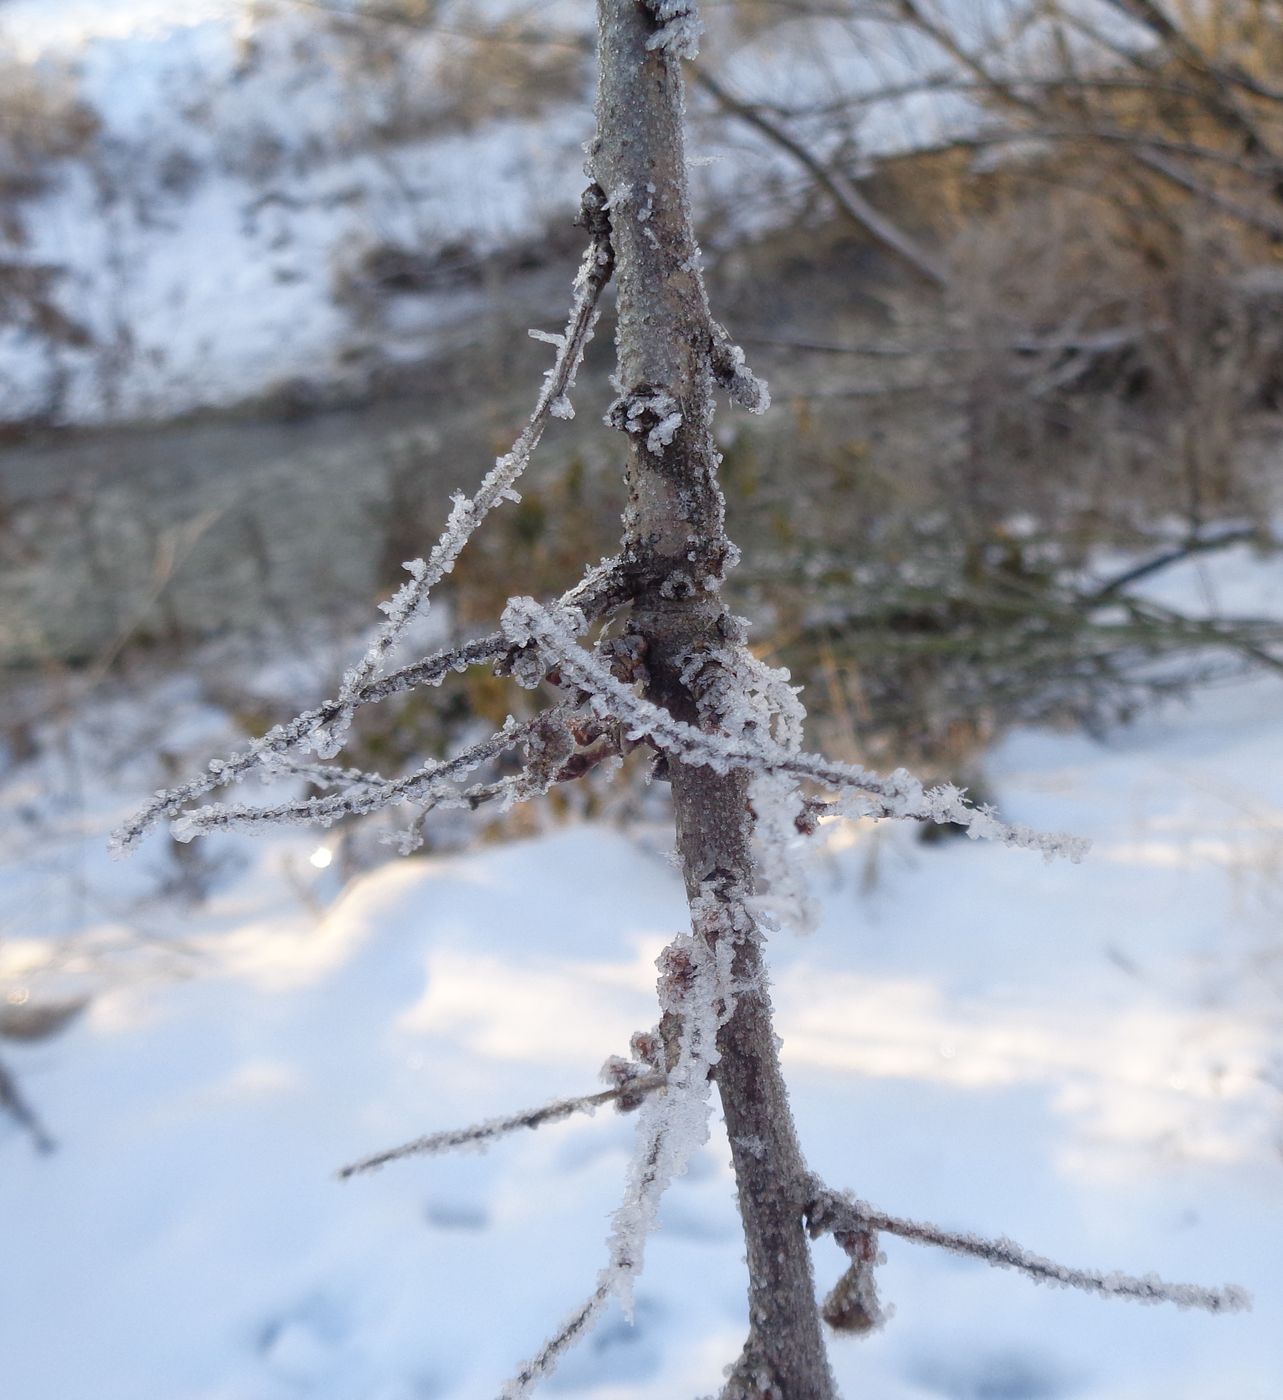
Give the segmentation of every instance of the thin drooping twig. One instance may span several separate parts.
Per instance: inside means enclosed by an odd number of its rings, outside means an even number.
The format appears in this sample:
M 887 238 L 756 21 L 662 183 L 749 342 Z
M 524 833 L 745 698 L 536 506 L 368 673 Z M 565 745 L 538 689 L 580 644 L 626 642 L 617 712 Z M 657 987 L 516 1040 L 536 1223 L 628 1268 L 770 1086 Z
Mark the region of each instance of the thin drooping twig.
M 42 1154 L 52 1153 L 56 1147 L 55 1141 L 46 1130 L 40 1118 L 25 1097 L 12 1073 L 0 1061 L 0 1112 L 7 1113 L 31 1138 L 36 1150 Z
M 498 1139 L 523 1129 L 535 1129 L 580 1113 L 591 1113 L 597 1108 L 629 1096 L 647 1094 L 663 1086 L 665 1082 L 664 1076 L 656 1074 L 630 1080 L 626 1083 L 588 1095 L 554 1101 L 541 1107 L 487 1120 L 459 1129 L 441 1131 L 371 1155 L 342 1168 L 336 1175 L 345 1180 L 358 1174 L 372 1171 L 407 1157 L 437 1155 L 463 1148 L 483 1149 Z
M 664 1093 L 644 1102 L 638 1119 L 637 1144 L 623 1201 L 613 1216 L 608 1260 L 601 1279 L 618 1298 L 627 1316 L 633 1315 L 633 1284 L 642 1271 L 646 1240 L 656 1226 L 660 1201 L 671 1183 L 686 1171 L 691 1153 L 707 1140 L 713 1068 L 718 1058 L 717 1035 L 734 1010 L 736 992 L 732 964 L 737 940 L 752 933 L 747 927 L 721 938 L 710 935 L 707 919 L 721 920 L 715 901 L 704 901 L 711 906 L 694 918 L 695 932 L 680 935 L 660 954 L 659 1002 L 665 1021 L 674 1026 Z
M 1093 603 L 1102 602 L 1121 592 L 1132 584 L 1194 556 L 1261 539 L 1261 531 L 1255 526 L 1233 527 L 1217 533 L 1197 534 L 1151 558 L 1128 568 L 1097 586 L 1087 597 L 1087 601 Z
M 1148 1303 L 1169 1302 L 1180 1308 L 1192 1308 L 1214 1313 L 1247 1311 L 1251 1306 L 1251 1297 L 1243 1288 L 1231 1285 L 1219 1288 L 1165 1281 L 1153 1273 L 1139 1276 L 1119 1272 L 1073 1268 L 1034 1253 L 1005 1237 L 987 1238 L 885 1214 L 848 1195 L 838 1193 L 817 1183 L 817 1193 L 806 1212 L 812 1235 L 873 1230 L 888 1233 L 910 1241 L 981 1259 L 994 1267 L 1014 1269 L 1035 1280 L 1111 1298 L 1121 1298 Z

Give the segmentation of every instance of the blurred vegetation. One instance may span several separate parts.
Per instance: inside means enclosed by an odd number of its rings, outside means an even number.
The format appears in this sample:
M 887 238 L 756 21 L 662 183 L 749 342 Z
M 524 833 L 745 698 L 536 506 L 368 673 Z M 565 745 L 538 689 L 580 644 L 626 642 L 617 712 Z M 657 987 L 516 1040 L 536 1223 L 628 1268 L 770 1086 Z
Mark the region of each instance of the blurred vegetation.
M 1251 667 L 1279 669 L 1283 632 L 1276 618 L 1181 616 L 1144 591 L 1164 569 L 1226 547 L 1277 550 L 1283 404 L 1283 14 L 1274 4 L 1113 4 L 1132 23 L 1126 40 L 1051 0 L 1005 45 L 917 0 L 888 0 L 876 8 L 921 42 L 919 72 L 882 94 L 748 96 L 730 80 L 738 47 L 799 40 L 806 19 L 856 24 L 867 6 L 805 0 L 745 0 L 710 11 L 709 84 L 692 86 L 693 120 L 782 154 L 797 182 L 777 186 L 785 215 L 739 232 L 713 199 L 711 291 L 777 398 L 768 418 L 720 420 L 732 529 L 746 557 L 732 584 L 737 607 L 755 617 L 761 650 L 803 682 L 821 744 L 841 756 L 969 776 L 983 747 L 1008 725 L 1035 721 L 1109 727 L 1161 697 Z M 528 310 L 511 291 L 554 258 L 570 266 L 566 229 L 480 260 L 475 250 L 379 243 L 335 271 L 334 297 L 374 333 L 395 297 L 467 285 L 489 298 L 470 343 L 453 345 L 415 383 L 417 408 L 391 379 L 343 462 L 322 467 L 336 489 L 302 510 L 332 514 L 329 533 L 241 522 L 235 550 L 217 522 L 188 550 L 202 571 L 190 604 L 164 523 L 135 561 L 135 594 L 173 556 L 144 617 L 117 618 L 108 664 L 125 669 L 143 653 L 194 656 L 210 635 L 242 624 L 202 593 L 258 589 L 263 636 L 283 635 L 310 617 L 346 634 L 364 607 L 399 582 L 401 561 L 421 555 L 440 529 L 446 491 L 507 445 L 540 362 L 522 336 Z M 378 91 L 364 140 L 394 142 L 533 114 L 587 88 L 592 66 L 580 36 L 534 35 L 520 23 L 455 25 L 434 84 L 415 83 L 405 35 L 442 24 L 443 7 L 420 0 L 382 2 L 324 18 L 343 41 L 354 93 Z M 584 417 L 552 434 L 518 504 L 496 513 L 450 580 L 451 627 L 488 629 L 510 592 L 557 593 L 618 540 L 619 450 L 591 407 L 610 394 L 590 364 L 578 397 Z M 509 693 L 482 672 L 378 713 L 360 733 L 353 760 L 387 769 L 442 750 L 469 724 L 501 722 Z M 1 83 L 0 179 L 35 179 L 43 161 L 93 138 L 93 120 L 70 88 Z M 966 96 L 975 118 L 924 149 L 879 156 L 864 141 L 874 111 L 912 91 Z M 93 494 L 57 506 L 84 539 L 85 585 L 100 600 L 120 586 L 121 504 L 96 526 Z M 20 498 L 0 514 L 5 567 L 26 568 L 55 514 L 51 501 Z M 279 580 L 312 547 L 307 597 L 285 595 Z M 301 395 L 290 414 L 318 438 L 318 404 Z M 897 250 L 897 240 L 940 265 L 940 286 Z M 16 292 L 0 266 L 0 317 Z M 294 696 L 246 719 L 294 712 Z M 70 659 L 99 666 L 103 651 Z

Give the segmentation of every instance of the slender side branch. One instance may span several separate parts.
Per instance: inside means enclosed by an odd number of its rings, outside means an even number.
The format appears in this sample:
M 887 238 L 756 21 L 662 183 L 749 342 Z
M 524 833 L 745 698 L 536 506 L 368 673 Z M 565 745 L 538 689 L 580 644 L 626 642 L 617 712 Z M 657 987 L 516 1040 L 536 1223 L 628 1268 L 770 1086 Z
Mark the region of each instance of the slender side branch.
M 605 196 L 594 184 L 584 194 L 582 216 L 592 238 L 575 283 L 575 297 L 566 329 L 560 336 L 542 335 L 558 349 L 529 420 L 508 452 L 498 459 L 472 498 L 457 494 L 446 528 L 426 561 L 420 560 L 408 564 L 412 577 L 384 607 L 388 617 L 361 661 L 345 675 L 339 699 L 347 712 L 356 702 L 357 693 L 376 674 L 386 655 L 402 636 L 408 623 L 426 604 L 431 588 L 453 569 L 460 552 L 485 517 L 504 500 L 519 499 L 514 488 L 539 443 L 550 417 L 569 418 L 575 414 L 568 397 L 598 319 L 600 298 L 614 270 L 614 260 Z M 343 717 L 329 730 L 328 744 L 336 743 Z
M 491 759 L 536 735 L 541 725 L 549 723 L 549 711 L 522 723 L 510 719 L 502 729 L 445 760 L 432 760 L 402 779 L 390 780 L 358 772 L 343 792 L 265 807 L 235 804 L 211 804 L 191 811 L 174 822 L 173 836 L 181 842 L 213 830 L 242 830 L 264 825 L 292 824 L 329 826 L 344 816 L 366 814 L 392 804 L 414 800 L 438 800 L 448 795 L 449 785 Z M 337 774 L 346 770 L 328 770 Z
M 645 1095 L 663 1086 L 666 1081 L 661 1074 L 631 1079 L 626 1083 L 588 1095 L 554 1101 L 542 1107 L 484 1121 L 459 1129 L 441 1131 L 371 1155 L 342 1168 L 337 1174 L 341 1180 L 380 1168 L 391 1162 L 412 1156 L 438 1155 L 461 1148 L 485 1149 L 494 1141 L 523 1129 L 536 1129 L 549 1123 L 560 1121 L 577 1113 L 591 1113 L 598 1107 L 637 1095 Z
M 604 1282 L 599 1285 L 585 1302 L 570 1315 L 557 1331 L 529 1361 L 523 1364 L 502 1390 L 500 1400 L 521 1400 L 537 1382 L 551 1374 L 562 1355 L 592 1329 L 610 1297 L 610 1286 Z
M 42 1154 L 52 1153 L 56 1148 L 56 1142 L 46 1130 L 41 1120 L 23 1094 L 11 1072 L 0 1061 L 0 1113 L 8 1113 L 18 1125 L 29 1134 L 36 1150 Z
M 1135 583 L 1198 554 L 1215 551 L 1238 544 L 1260 541 L 1262 532 L 1255 526 L 1233 528 L 1212 534 L 1196 534 L 1189 539 L 1121 572 L 1097 586 L 1087 597 L 1086 602 L 1097 603 L 1110 599 Z
M 1154 1273 L 1138 1276 L 1115 1271 L 1087 1270 L 1066 1266 L 1034 1253 L 1005 1237 L 990 1239 L 885 1214 L 848 1195 L 838 1193 L 817 1183 L 817 1194 L 805 1211 L 812 1236 L 880 1231 L 914 1242 L 977 1258 L 993 1266 L 1018 1270 L 1036 1281 L 1077 1289 L 1110 1298 L 1122 1298 L 1148 1303 L 1169 1302 L 1180 1308 L 1194 1308 L 1214 1313 L 1247 1311 L 1251 1308 L 1251 1296 L 1241 1287 L 1230 1285 L 1220 1288 L 1164 1281 Z

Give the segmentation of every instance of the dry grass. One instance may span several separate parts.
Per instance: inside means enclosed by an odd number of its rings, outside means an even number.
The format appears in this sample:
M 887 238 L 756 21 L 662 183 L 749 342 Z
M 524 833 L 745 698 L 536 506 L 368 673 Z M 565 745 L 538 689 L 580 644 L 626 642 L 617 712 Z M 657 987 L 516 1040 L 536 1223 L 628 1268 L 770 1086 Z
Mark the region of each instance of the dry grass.
M 48 178 L 50 163 L 82 153 L 98 132 L 100 124 L 97 114 L 81 99 L 76 78 L 71 70 L 42 65 L 39 69 L 11 57 L 0 57 L 0 200 L 19 198 L 40 190 Z

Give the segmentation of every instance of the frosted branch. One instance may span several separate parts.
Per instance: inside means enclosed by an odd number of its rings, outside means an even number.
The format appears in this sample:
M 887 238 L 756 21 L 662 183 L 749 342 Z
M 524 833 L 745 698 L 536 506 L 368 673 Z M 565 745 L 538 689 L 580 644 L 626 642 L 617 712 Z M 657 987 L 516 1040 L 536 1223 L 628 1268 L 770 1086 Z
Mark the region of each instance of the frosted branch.
M 172 824 L 172 835 L 181 842 L 214 830 L 241 830 L 266 825 L 331 825 L 342 817 L 368 815 L 392 805 L 416 801 L 426 809 L 437 806 L 476 806 L 500 797 L 507 807 L 547 792 L 554 784 L 579 776 L 614 751 L 608 746 L 577 753 L 580 740 L 588 744 L 601 736 L 600 725 L 580 725 L 576 734 L 568 727 L 573 707 L 560 705 L 520 723 L 510 716 L 501 730 L 445 759 L 429 761 L 408 775 L 393 780 L 358 770 L 316 765 L 282 769 L 287 775 L 295 772 L 324 785 L 341 787 L 341 791 L 266 807 L 234 804 L 210 804 L 184 813 Z M 459 780 L 501 754 L 520 745 L 527 751 L 527 762 L 519 773 L 493 782 L 460 789 Z
M 257 769 L 288 775 L 300 769 L 290 755 L 315 733 L 335 723 L 344 711 L 344 703 L 337 696 L 268 731 L 244 749 L 210 761 L 204 771 L 185 783 L 157 791 L 150 803 L 113 832 L 109 848 L 117 857 L 129 853 L 158 822 L 177 815 L 203 796 L 230 785 Z M 354 698 L 355 707 L 376 703 L 419 687 L 440 685 L 447 677 L 481 664 L 510 662 L 517 647 L 500 631 L 437 652 L 364 685 Z M 628 596 L 628 586 L 619 559 L 611 557 L 592 567 L 557 603 L 558 608 L 575 608 L 588 621 L 609 611 Z
M 686 1171 L 691 1155 L 707 1141 L 712 1070 L 718 1059 L 717 1034 L 732 1014 L 735 998 L 732 967 L 737 942 L 755 931 L 745 910 L 730 907 L 711 887 L 691 902 L 693 932 L 680 934 L 659 956 L 659 1001 L 666 1021 L 677 1029 L 664 1093 L 650 1096 L 640 1109 L 635 1148 L 624 1198 L 613 1217 L 608 1262 L 601 1278 L 619 1298 L 626 1315 L 631 1316 L 633 1283 L 643 1267 L 646 1240 L 656 1227 L 660 1201 L 671 1182 Z
M 567 1350 L 591 1330 L 610 1296 L 610 1288 L 603 1281 L 584 1304 L 569 1316 L 559 1329 L 530 1361 L 526 1362 L 502 1390 L 499 1400 L 522 1400 L 537 1382 L 551 1374 L 560 1358 Z
M 655 1075 L 630 1079 L 627 1083 L 592 1094 L 553 1101 L 542 1107 L 483 1121 L 463 1128 L 427 1135 L 393 1148 L 371 1155 L 341 1169 L 338 1173 L 340 1180 L 371 1171 L 407 1157 L 439 1155 L 462 1148 L 484 1149 L 496 1140 L 524 1129 L 535 1129 L 580 1113 L 592 1113 L 597 1108 L 633 1095 L 647 1094 L 665 1083 L 663 1075 Z
M 214 830 L 228 831 L 248 829 L 263 825 L 318 825 L 326 828 L 342 817 L 368 814 L 393 804 L 443 795 L 443 786 L 452 784 L 488 760 L 520 743 L 544 715 L 520 725 L 510 718 L 504 728 L 446 760 L 432 760 L 404 778 L 393 780 L 363 774 L 343 791 L 326 796 L 307 798 L 268 807 L 234 804 L 211 804 L 186 813 L 173 822 L 172 835 L 181 842 Z
M 394 695 L 424 686 L 439 686 L 450 674 L 460 674 L 475 666 L 495 661 L 509 651 L 509 645 L 501 633 L 494 632 L 456 647 L 443 649 L 370 682 L 357 693 L 356 704 L 360 706 L 379 702 Z M 336 699 L 328 703 L 330 712 L 337 715 L 341 703 Z
M 718 1059 L 717 1034 L 733 1012 L 736 992 L 731 970 L 738 941 L 755 933 L 752 921 L 743 905 L 727 898 L 726 891 L 707 885 L 691 903 L 693 932 L 680 934 L 659 956 L 659 1001 L 674 1038 L 666 1053 L 671 1065 L 666 1074 L 640 1075 L 625 1062 L 612 1095 L 625 1106 L 643 1090 L 635 1148 L 624 1198 L 613 1218 L 608 1257 L 592 1296 L 503 1390 L 504 1400 L 516 1400 L 551 1372 L 561 1355 L 593 1326 L 608 1299 L 617 1296 L 626 1316 L 632 1316 L 632 1286 L 642 1267 L 646 1240 L 656 1225 L 660 1199 L 673 1180 L 685 1172 L 691 1155 L 707 1140 L 712 1071 Z M 651 1032 L 634 1038 L 634 1049 L 643 1048 L 652 1065 L 661 1052 L 662 1036 Z M 608 1061 L 607 1074 L 617 1068 Z
M 1167 1282 L 1153 1273 L 1139 1276 L 1113 1271 L 1084 1270 L 1066 1266 L 1034 1253 L 1004 1237 L 990 1239 L 967 1233 L 947 1231 L 933 1225 L 889 1216 L 851 1197 L 818 1185 L 817 1195 L 806 1211 L 811 1235 L 881 1231 L 918 1243 L 981 1259 L 994 1267 L 1016 1269 L 1036 1281 L 1110 1297 L 1122 1298 L 1148 1303 L 1169 1302 L 1180 1308 L 1194 1308 L 1214 1313 L 1247 1311 L 1251 1305 L 1250 1295 L 1239 1286 L 1211 1288 L 1193 1284 Z
M 236 782 L 255 769 L 289 772 L 291 766 L 287 756 L 312 734 L 334 722 L 342 712 L 342 703 L 336 698 L 303 712 L 287 723 L 272 728 L 246 748 L 210 762 L 202 773 L 185 783 L 158 791 L 150 803 L 113 833 L 110 850 L 117 856 L 129 852 L 156 823 L 176 815 L 201 797 Z M 500 632 L 438 653 L 366 686 L 357 698 L 360 704 L 376 702 L 396 693 L 423 685 L 438 685 L 450 674 L 494 659 L 510 649 L 510 645 Z
M 760 733 L 745 737 L 707 731 L 680 720 L 615 678 L 600 660 L 577 644 L 573 614 L 551 610 L 526 597 L 509 600 L 501 627 L 514 644 L 534 645 L 564 678 L 589 694 L 595 713 L 615 716 L 630 741 L 648 740 L 663 751 L 678 754 L 686 763 L 705 765 L 722 774 L 741 768 L 756 774 L 787 773 L 846 793 L 836 808 L 845 815 L 882 818 L 900 818 L 958 824 L 974 839 L 983 838 L 1077 861 L 1087 852 L 1087 841 L 1061 833 L 1046 833 L 1000 820 L 991 806 L 969 804 L 963 790 L 949 783 L 929 789 L 904 769 L 884 777 L 855 765 L 839 763 L 818 755 L 793 751 L 774 738 Z
M 382 608 L 388 615 L 363 658 L 345 675 L 339 698 L 343 711 L 323 741 L 330 752 L 337 750 L 342 729 L 364 686 L 376 675 L 389 651 L 398 642 L 412 618 L 425 609 L 432 588 L 452 570 L 469 538 L 489 513 L 503 501 L 520 499 L 514 488 L 540 441 L 549 418 L 570 416 L 569 395 L 598 318 L 600 298 L 613 272 L 614 261 L 601 191 L 593 184 L 583 196 L 583 218 L 590 230 L 590 243 L 574 283 L 574 298 L 564 335 L 552 338 L 558 349 L 531 416 L 508 452 L 497 459 L 472 498 L 457 493 L 444 531 L 427 559 L 407 562 L 411 578 Z
M 320 757 L 331 757 L 339 748 L 357 707 L 415 685 L 439 683 L 447 673 L 499 655 L 504 648 L 500 638 L 492 637 L 464 648 L 443 652 L 380 682 L 375 680 L 379 668 L 412 619 L 425 606 L 431 588 L 453 569 L 459 554 L 481 521 L 500 501 L 517 497 L 514 487 L 541 438 L 549 418 L 561 414 L 597 321 L 601 295 L 613 272 L 614 261 L 603 197 L 594 185 L 584 195 L 583 215 L 591 240 L 575 282 L 574 299 L 566 329 L 531 416 L 509 452 L 498 459 L 472 499 L 457 494 L 446 528 L 428 559 L 409 562 L 410 580 L 382 607 L 388 616 L 362 660 L 345 674 L 338 697 L 265 734 L 245 750 L 211 762 L 204 773 L 185 784 L 158 792 L 150 804 L 113 834 L 111 848 L 114 854 L 125 854 L 154 824 L 258 767 L 272 768 L 275 756 L 299 747 L 313 747 Z
M 793 754 L 801 751 L 805 712 L 788 670 L 772 668 L 750 652 L 738 635 L 734 644 L 694 656 L 681 676 L 696 698 L 701 725 L 749 742 L 758 734 L 769 737 Z M 810 897 L 798 852 L 800 841 L 799 819 L 803 818 L 806 800 L 799 791 L 797 777 L 787 772 L 755 773 L 749 787 L 759 888 L 765 887 L 751 903 L 756 916 L 772 929 L 787 925 L 806 932 L 818 923 L 819 908 Z
M 396 694 L 426 685 L 437 686 L 451 673 L 460 673 L 476 665 L 509 660 L 514 650 L 512 644 L 500 630 L 452 648 L 447 648 L 369 682 L 355 696 L 357 706 L 379 702 Z M 580 611 L 587 622 L 605 614 L 631 595 L 619 557 L 611 556 L 590 567 L 577 584 L 560 597 L 555 607 Z M 337 714 L 340 703 L 336 698 L 328 707 Z

